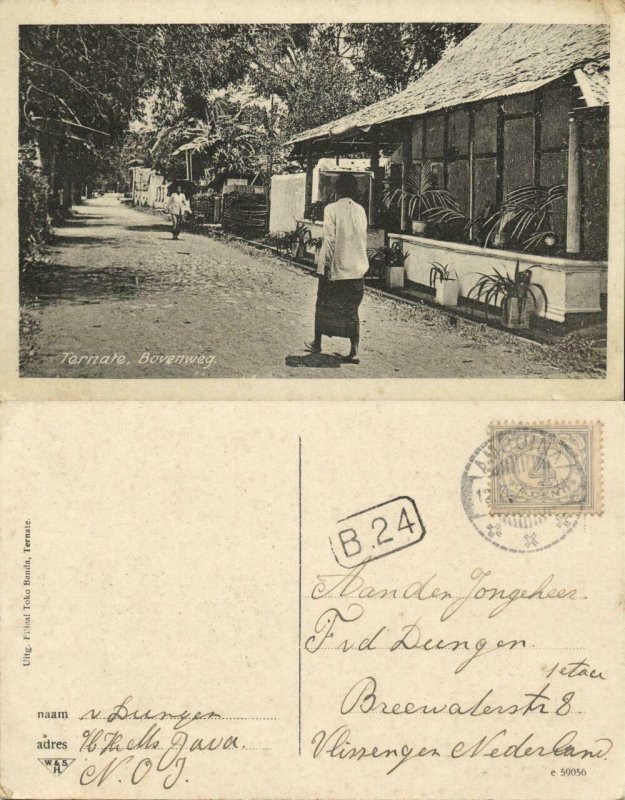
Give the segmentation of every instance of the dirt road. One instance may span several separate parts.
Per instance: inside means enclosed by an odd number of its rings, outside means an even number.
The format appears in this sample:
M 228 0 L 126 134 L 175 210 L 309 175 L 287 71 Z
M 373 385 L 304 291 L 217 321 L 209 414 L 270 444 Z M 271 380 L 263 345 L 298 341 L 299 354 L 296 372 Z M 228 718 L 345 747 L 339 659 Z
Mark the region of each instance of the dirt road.
M 311 339 L 316 287 L 315 276 L 270 254 L 245 245 L 185 232 L 177 242 L 171 239 L 167 218 L 124 207 L 110 194 L 75 209 L 75 218 L 58 230 L 48 263 L 31 270 L 22 292 L 21 372 L 22 376 L 115 378 L 216 377 L 300 378 L 575 377 L 569 366 L 560 363 L 548 349 L 505 332 L 470 323 L 428 306 L 414 306 L 368 291 L 361 307 L 361 364 L 347 366 L 332 354 L 348 350 L 347 340 L 324 340 L 326 352 L 319 356 L 305 354 L 303 343 Z

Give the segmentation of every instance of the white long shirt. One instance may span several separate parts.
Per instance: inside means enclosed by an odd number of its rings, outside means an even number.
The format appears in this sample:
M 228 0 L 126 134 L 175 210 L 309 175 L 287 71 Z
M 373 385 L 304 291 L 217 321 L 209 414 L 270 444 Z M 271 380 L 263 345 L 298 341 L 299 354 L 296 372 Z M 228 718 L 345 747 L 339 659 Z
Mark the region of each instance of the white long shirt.
M 325 275 L 325 266 L 329 266 L 329 277 L 332 281 L 362 278 L 368 270 L 369 266 L 366 249 L 367 239 L 367 216 L 363 207 L 349 198 L 342 198 L 326 207 L 324 212 L 323 235 L 323 242 L 319 256 L 317 273 Z
M 173 192 L 170 196 L 168 201 L 167 210 L 171 215 L 180 215 L 184 212 L 189 210 L 190 208 L 189 204 L 184 193 Z

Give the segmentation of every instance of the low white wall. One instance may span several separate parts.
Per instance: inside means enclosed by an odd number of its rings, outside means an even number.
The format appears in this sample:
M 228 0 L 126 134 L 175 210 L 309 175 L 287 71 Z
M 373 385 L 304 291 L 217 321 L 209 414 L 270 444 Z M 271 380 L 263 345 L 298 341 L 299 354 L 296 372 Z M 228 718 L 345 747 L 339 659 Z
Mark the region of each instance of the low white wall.
M 458 276 L 460 295 L 465 297 L 483 274 L 494 274 L 495 269 L 512 275 L 518 258 L 521 269 L 532 267 L 532 282 L 543 286 L 548 300 L 546 318 L 563 323 L 567 314 L 600 312 L 600 295 L 605 286 L 607 263 L 527 255 L 457 243 L 451 243 L 403 234 L 389 234 L 389 243 L 400 240 L 404 251 L 409 254 L 404 263 L 406 278 L 416 283 L 429 285 L 429 275 L 433 261 L 452 267 Z
M 152 172 L 149 178 L 146 204 L 154 208 L 163 208 L 166 197 L 168 185 L 162 175 Z
M 305 183 L 306 177 L 305 173 L 294 173 L 296 174 L 278 175 L 273 176 L 271 182 L 271 200 L 269 228 L 270 232 L 291 231 L 295 229 L 297 218 L 301 218 L 304 214 L 305 192 Z

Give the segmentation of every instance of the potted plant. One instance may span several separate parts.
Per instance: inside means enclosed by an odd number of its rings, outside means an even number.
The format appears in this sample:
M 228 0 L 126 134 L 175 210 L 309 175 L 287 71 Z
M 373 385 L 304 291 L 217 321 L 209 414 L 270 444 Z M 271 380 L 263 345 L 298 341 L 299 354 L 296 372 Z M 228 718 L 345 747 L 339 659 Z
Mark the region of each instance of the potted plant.
M 369 269 L 365 277 L 376 277 L 384 280 L 387 288 L 402 288 L 404 285 L 404 263 L 409 253 L 404 253 L 401 246 L 401 242 L 397 241 L 390 247 L 386 246 L 367 251 L 369 262 Z
M 540 284 L 532 283 L 532 268 L 521 269 L 517 259 L 513 276 L 495 269 L 492 275 L 483 274 L 467 295 L 486 304 L 486 314 L 488 318 L 490 304 L 499 305 L 502 311 L 502 323 L 505 327 L 513 329 L 529 329 L 531 311 L 537 312 L 539 308 L 539 297 L 543 302 L 543 313 L 546 314 L 548 303 L 546 292 Z
M 408 215 L 411 220 L 411 230 L 413 234 L 418 235 L 425 233 L 428 223 L 443 224 L 458 220 L 465 221 L 465 217 L 462 213 L 456 200 L 448 191 L 438 188 L 432 161 L 426 160 L 422 163 L 420 173 L 413 167 L 407 175 L 404 187 L 391 188 L 387 189 L 383 196 L 383 201 L 387 208 L 394 206 L 400 206 L 405 198 L 408 202 Z
M 457 275 L 454 270 L 447 265 L 443 265 L 438 262 L 431 263 L 430 278 L 430 287 L 436 289 L 435 302 L 443 306 L 455 306 L 458 304 L 459 286 Z
M 385 248 L 385 286 L 390 289 L 399 288 L 403 288 L 405 284 L 405 274 L 404 263 L 409 254 L 403 252 L 401 241 L 395 241 L 392 246 Z
M 484 247 L 508 247 L 522 251 L 543 249 L 547 251 L 556 244 L 557 238 L 553 223 L 553 206 L 555 202 L 563 200 L 567 195 L 563 183 L 552 187 L 536 186 L 524 186 L 509 192 L 501 206 L 484 221 L 482 229 Z

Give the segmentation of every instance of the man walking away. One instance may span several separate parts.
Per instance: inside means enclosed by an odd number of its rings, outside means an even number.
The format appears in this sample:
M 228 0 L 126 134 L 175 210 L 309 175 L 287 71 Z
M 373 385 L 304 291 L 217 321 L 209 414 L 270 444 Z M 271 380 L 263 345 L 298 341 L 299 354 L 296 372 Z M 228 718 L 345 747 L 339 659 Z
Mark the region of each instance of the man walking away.
M 177 241 L 180 231 L 182 218 L 184 213 L 190 211 L 190 205 L 184 193 L 179 190 L 178 184 L 175 181 L 170 188 L 169 196 L 166 208 L 167 212 L 170 213 L 172 222 L 172 238 Z
M 359 363 L 358 352 L 360 333 L 358 309 L 364 295 L 364 276 L 369 267 L 366 249 L 367 237 L 367 216 L 363 207 L 354 200 L 357 195 L 357 185 L 355 177 L 349 173 L 340 173 L 336 185 L 337 201 L 326 206 L 324 214 L 323 239 L 318 265 L 318 287 L 315 318 L 315 330 L 314 341 L 307 345 L 308 352 L 321 353 L 323 335 L 350 338 L 350 353 L 343 360 L 353 363 Z

